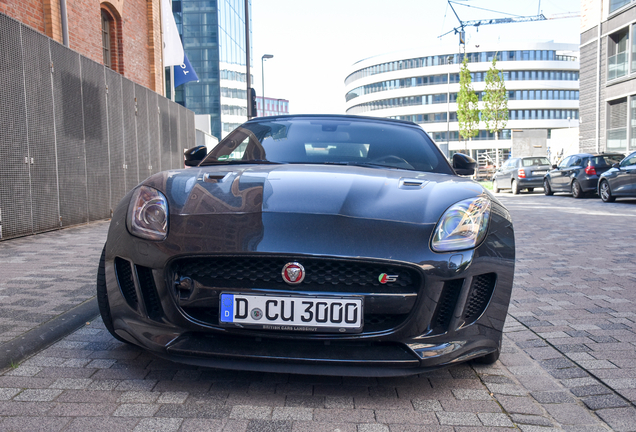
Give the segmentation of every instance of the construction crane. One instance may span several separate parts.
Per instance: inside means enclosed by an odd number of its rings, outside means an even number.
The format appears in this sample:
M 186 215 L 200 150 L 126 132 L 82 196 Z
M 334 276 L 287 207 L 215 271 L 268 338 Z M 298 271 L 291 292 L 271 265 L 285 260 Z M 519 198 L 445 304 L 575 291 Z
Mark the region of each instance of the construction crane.
M 520 16 L 516 15 L 510 17 L 487 19 L 466 21 L 462 21 L 459 17 L 452 4 L 458 4 L 465 6 L 497 13 L 503 13 L 500 12 L 469 5 L 462 4 L 452 0 L 448 0 L 448 3 L 460 24 L 459 26 L 439 36 L 441 38 L 451 33 L 460 34 L 460 41 L 464 41 L 464 29 L 467 27 L 474 26 L 478 30 L 480 26 L 485 25 L 526 22 L 535 21 L 541 21 L 555 19 L 579 17 L 580 13 L 572 12 L 564 13 L 552 15 L 547 17 L 542 13 L 532 16 Z

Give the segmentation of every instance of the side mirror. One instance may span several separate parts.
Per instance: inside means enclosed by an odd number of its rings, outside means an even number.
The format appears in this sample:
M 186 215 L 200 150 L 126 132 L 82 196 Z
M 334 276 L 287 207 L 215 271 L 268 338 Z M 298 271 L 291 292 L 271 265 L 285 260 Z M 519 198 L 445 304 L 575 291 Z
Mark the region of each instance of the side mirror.
M 185 151 L 184 154 L 185 158 L 185 162 L 184 162 L 186 166 L 196 166 L 204 159 L 207 154 L 207 148 L 204 146 L 196 146 Z
M 616 168 L 620 169 L 620 163 L 615 163 L 611 166 L 614 168 Z
M 556 169 L 559 167 L 555 164 L 553 164 L 552 167 L 552 169 Z
M 474 159 L 464 154 L 460 153 L 455 153 L 452 158 L 452 166 L 456 173 L 459 175 L 469 176 L 474 174 L 477 163 Z

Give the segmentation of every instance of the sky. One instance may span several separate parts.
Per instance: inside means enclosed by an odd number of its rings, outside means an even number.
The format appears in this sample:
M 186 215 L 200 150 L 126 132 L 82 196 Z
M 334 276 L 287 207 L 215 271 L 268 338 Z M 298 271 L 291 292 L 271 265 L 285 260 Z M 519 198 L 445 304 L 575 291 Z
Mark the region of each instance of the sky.
M 458 37 L 452 34 L 439 38 L 442 34 L 460 25 L 446 0 L 252 0 L 252 50 L 254 86 L 259 97 L 263 94 L 262 63 L 264 70 L 265 96 L 289 100 L 291 114 L 345 114 L 344 78 L 355 62 L 377 55 L 398 51 L 437 46 L 457 47 Z M 477 31 L 473 26 L 466 29 L 467 49 L 484 41 L 515 40 L 522 42 L 551 41 L 578 44 L 580 39 L 580 18 L 570 18 L 520 23 L 483 26 Z M 569 12 L 580 13 L 580 0 L 459 0 L 453 5 L 461 21 L 516 16 L 538 15 L 539 11 L 547 16 Z M 275 56 L 263 63 L 261 59 L 265 53 Z

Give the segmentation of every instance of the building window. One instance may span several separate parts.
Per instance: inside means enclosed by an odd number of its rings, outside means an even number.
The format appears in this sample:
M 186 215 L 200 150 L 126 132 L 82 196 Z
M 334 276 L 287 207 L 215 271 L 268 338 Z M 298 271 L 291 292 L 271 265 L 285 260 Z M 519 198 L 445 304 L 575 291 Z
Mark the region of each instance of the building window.
M 122 34 L 121 19 L 115 10 L 110 8 L 107 4 L 102 3 L 101 12 L 101 26 L 102 40 L 103 64 L 109 68 L 121 74 L 124 74 L 124 69 L 122 45 L 121 34 Z
M 617 100 L 609 102 L 608 111 L 607 147 L 608 150 L 617 151 L 627 149 L 627 98 L 622 98 Z
M 627 75 L 629 58 L 628 45 L 629 33 L 629 29 L 626 28 L 609 36 L 608 41 L 608 81 Z
M 104 65 L 112 69 L 112 56 L 110 40 L 111 36 L 111 22 L 110 18 L 106 12 L 103 9 L 101 12 L 102 36 L 103 60 Z
M 611 0 L 610 3 L 610 13 L 611 13 L 622 7 L 627 4 L 630 3 L 631 0 Z

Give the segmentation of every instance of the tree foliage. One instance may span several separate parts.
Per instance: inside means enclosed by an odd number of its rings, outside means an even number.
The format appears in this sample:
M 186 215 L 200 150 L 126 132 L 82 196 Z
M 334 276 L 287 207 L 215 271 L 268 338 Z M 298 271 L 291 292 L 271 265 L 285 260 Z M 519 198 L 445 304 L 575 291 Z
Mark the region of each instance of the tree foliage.
M 482 112 L 482 119 L 486 124 L 489 131 L 498 135 L 501 130 L 506 126 L 509 114 L 508 107 L 508 101 L 507 92 L 501 71 L 496 68 L 496 56 L 493 56 L 492 64 L 486 75 L 485 82 L 485 89 L 483 98 L 484 106 Z
M 471 76 L 467 66 L 468 59 L 465 55 L 460 72 L 460 89 L 457 98 L 457 114 L 459 125 L 459 131 L 464 139 L 472 138 L 478 134 L 479 130 L 479 118 L 478 97 L 473 89 Z

